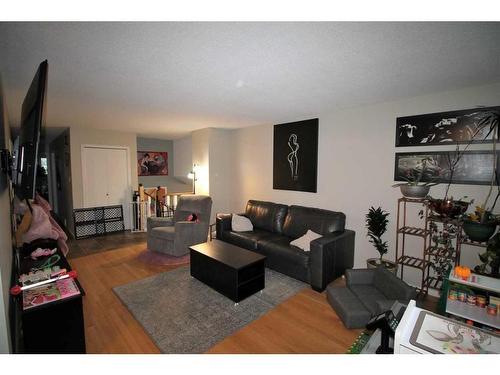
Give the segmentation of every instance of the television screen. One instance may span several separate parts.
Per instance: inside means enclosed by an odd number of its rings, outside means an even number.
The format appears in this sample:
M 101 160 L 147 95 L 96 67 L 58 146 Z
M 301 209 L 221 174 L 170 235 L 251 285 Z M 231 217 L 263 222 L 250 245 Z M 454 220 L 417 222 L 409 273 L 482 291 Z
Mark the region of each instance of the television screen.
M 40 134 L 45 118 L 46 91 L 47 85 L 48 62 L 45 59 L 40 65 L 33 79 L 22 105 L 21 121 L 18 151 L 16 157 L 16 161 L 17 167 L 15 181 L 15 194 L 21 199 L 33 199 L 35 194 L 36 175 L 37 171 L 38 150 L 40 138 Z

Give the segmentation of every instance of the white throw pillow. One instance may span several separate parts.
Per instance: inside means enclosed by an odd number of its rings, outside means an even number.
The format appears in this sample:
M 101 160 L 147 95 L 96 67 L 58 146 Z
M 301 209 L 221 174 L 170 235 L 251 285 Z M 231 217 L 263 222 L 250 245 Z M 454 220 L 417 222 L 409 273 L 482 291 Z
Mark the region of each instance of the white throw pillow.
M 291 242 L 290 241 L 290 245 L 292 245 L 298 247 L 304 251 L 310 251 L 310 242 L 318 238 L 322 237 L 323 236 L 310 230 L 308 230 L 306 234 L 301 237 L 298 238 Z
M 236 232 L 242 232 L 251 231 L 253 230 L 253 226 L 251 222 L 247 217 L 238 215 L 233 213 L 232 218 L 231 224 L 232 226 L 232 230 Z

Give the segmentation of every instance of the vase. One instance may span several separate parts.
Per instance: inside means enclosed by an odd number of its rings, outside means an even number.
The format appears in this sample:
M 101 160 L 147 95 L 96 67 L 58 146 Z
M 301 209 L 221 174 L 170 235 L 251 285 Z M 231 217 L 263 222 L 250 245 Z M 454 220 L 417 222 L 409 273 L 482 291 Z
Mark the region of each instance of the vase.
M 481 223 L 468 220 L 463 221 L 463 229 L 468 238 L 472 241 L 480 242 L 484 242 L 488 241 L 495 232 L 497 227 L 497 222 L 495 221 L 485 223 Z
M 428 195 L 430 188 L 430 186 L 422 185 L 400 185 L 400 189 L 403 196 L 411 198 L 424 198 Z

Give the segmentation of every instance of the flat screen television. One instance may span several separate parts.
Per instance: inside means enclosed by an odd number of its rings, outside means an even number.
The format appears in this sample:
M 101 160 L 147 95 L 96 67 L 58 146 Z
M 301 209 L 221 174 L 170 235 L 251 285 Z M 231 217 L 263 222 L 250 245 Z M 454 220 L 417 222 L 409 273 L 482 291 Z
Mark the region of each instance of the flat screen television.
M 40 139 L 40 134 L 45 122 L 45 116 L 48 64 L 46 59 L 40 65 L 33 79 L 22 104 L 21 121 L 18 147 L 16 155 L 14 177 L 14 188 L 16 196 L 20 199 L 33 199 L 35 195 L 36 175 L 37 171 L 38 151 Z

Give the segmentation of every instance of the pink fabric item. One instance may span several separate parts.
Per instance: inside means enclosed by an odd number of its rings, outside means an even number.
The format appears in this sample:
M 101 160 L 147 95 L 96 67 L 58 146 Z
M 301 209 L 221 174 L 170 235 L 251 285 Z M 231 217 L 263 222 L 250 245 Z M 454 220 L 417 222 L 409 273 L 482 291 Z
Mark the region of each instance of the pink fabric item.
M 159 265 L 175 265 L 186 264 L 190 262 L 190 255 L 188 254 L 184 256 L 178 257 L 172 256 L 151 251 L 146 249 L 140 253 L 137 258 L 141 261 L 148 264 Z
M 42 197 L 37 193 L 35 197 L 35 203 L 39 205 L 49 217 L 50 223 L 55 231 L 57 231 L 58 235 L 57 240 L 58 246 L 64 255 L 66 256 L 69 251 L 69 248 L 66 242 L 67 240 L 67 235 L 51 215 L 50 212 L 52 208 L 49 202 L 48 202 Z
M 47 201 L 41 196 L 37 193 L 36 192 L 35 199 L 35 203 L 42 207 L 47 214 L 50 214 L 50 211 L 52 211 L 52 208 L 49 202 Z
M 59 238 L 59 234 L 51 225 L 49 217 L 45 211 L 38 205 L 32 203 L 32 218 L 30 226 L 28 231 L 24 233 L 22 239 L 24 243 L 29 243 L 37 239 L 52 239 L 56 240 Z

